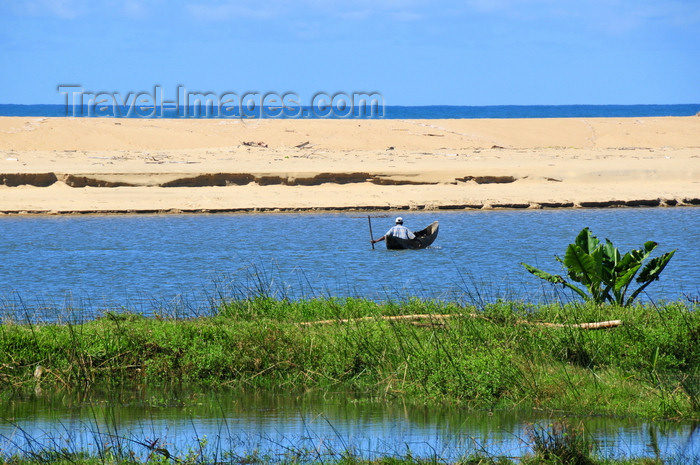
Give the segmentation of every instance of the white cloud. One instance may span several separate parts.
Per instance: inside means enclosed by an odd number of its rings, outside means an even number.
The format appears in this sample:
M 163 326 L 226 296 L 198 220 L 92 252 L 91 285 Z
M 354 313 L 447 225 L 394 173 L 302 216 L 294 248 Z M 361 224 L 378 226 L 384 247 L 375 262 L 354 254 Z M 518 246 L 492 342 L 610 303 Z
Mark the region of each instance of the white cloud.
M 186 12 L 199 20 L 206 21 L 226 21 L 236 19 L 269 19 L 283 15 L 287 9 L 283 3 L 278 1 L 267 2 L 253 1 L 229 1 L 225 2 L 192 3 L 184 6 Z
M 397 12 L 392 12 L 390 15 L 392 18 L 398 21 L 406 21 L 404 22 L 417 21 L 423 19 L 423 15 L 410 11 L 399 11 Z
M 127 0 L 123 2 L 121 7 L 124 14 L 128 17 L 135 19 L 143 19 L 147 18 L 150 14 L 150 6 L 146 2 L 135 0 Z
M 112 15 L 124 16 L 133 19 L 144 19 L 152 15 L 157 8 L 165 4 L 165 0 L 25 0 L 21 1 L 11 0 L 0 0 L 0 12 L 6 11 L 13 15 L 22 16 L 53 17 L 63 20 L 73 20 L 89 16 Z
M 283 0 L 269 0 L 265 1 L 255 0 L 221 0 L 214 2 L 201 2 L 189 4 L 184 7 L 187 12 L 199 20 L 208 21 L 222 21 L 240 18 L 266 19 L 292 17 L 297 20 L 303 20 L 309 18 L 356 20 L 360 21 L 380 16 L 389 17 L 403 21 L 420 19 L 422 15 L 416 9 L 424 4 L 415 0 L 354 0 L 299 0 L 295 1 Z
M 85 0 L 27 0 L 19 2 L 10 0 L 3 1 L 1 5 L 3 9 L 9 8 L 13 13 L 18 15 L 41 16 L 53 16 L 58 18 L 71 20 L 79 17 L 86 13 L 87 7 Z
M 548 20 L 575 21 L 581 26 L 588 27 L 612 34 L 621 34 L 655 24 L 671 25 L 676 24 L 691 24 L 700 22 L 700 10 L 697 5 L 697 0 L 595 0 L 584 2 L 560 0 L 463 0 L 464 12 L 469 12 L 494 16 L 509 20 Z

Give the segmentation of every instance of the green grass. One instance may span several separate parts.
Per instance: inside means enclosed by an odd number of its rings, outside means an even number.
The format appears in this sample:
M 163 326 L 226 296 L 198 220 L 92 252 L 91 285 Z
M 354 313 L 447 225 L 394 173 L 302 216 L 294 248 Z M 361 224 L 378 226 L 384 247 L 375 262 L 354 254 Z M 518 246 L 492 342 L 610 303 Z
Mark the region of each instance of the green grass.
M 498 302 L 479 309 L 450 303 L 419 300 L 381 304 L 361 299 L 324 299 L 293 301 L 261 297 L 234 301 L 222 306 L 216 316 L 187 319 L 146 318 L 135 314 L 112 314 L 80 324 L 42 325 L 0 324 L 0 391 L 4 396 L 24 389 L 84 389 L 119 385 L 148 384 L 156 386 L 187 385 L 208 388 L 310 390 L 350 390 L 378 398 L 398 398 L 425 404 L 450 403 L 479 409 L 525 407 L 580 414 L 628 415 L 652 418 L 700 419 L 700 311 L 683 303 L 623 307 L 585 304 L 535 305 L 519 302 Z M 597 330 L 544 326 L 539 323 L 573 324 L 617 319 L 623 321 L 620 327 Z M 387 319 L 383 317 L 419 314 L 429 316 L 423 319 Z M 39 365 L 44 370 L 38 380 L 33 376 Z

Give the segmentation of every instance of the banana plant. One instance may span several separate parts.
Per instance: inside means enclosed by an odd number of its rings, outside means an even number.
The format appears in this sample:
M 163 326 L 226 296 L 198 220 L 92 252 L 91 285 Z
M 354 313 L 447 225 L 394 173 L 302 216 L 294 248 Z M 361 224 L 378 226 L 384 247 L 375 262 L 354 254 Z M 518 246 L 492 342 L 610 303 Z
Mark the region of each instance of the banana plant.
M 650 260 L 642 267 L 644 263 L 658 244 L 652 241 L 645 242 L 642 248 L 632 250 L 622 255 L 607 238 L 602 244 L 586 226 L 578 235 L 574 243 L 568 245 L 563 261 L 559 256 L 554 257 L 566 268 L 569 281 L 560 275 L 553 275 L 524 263 L 521 263 L 530 273 L 553 284 L 560 284 L 574 291 L 585 300 L 600 303 L 608 302 L 623 306 L 629 306 L 640 293 L 660 275 L 674 254 L 676 250 L 671 251 Z M 627 293 L 634 280 L 640 285 L 627 297 Z M 583 288 L 573 282 L 581 284 Z

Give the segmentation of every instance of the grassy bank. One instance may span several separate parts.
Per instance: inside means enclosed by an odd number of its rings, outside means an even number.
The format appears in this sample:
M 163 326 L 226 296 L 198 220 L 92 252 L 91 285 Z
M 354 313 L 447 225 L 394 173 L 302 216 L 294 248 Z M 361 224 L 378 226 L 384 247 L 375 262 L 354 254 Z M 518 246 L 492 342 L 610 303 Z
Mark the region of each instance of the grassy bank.
M 536 306 L 517 302 L 501 302 L 478 309 L 447 303 L 416 300 L 383 304 L 358 299 L 278 300 L 263 297 L 235 301 L 222 306 L 216 316 L 185 320 L 153 319 L 131 314 L 112 314 L 77 325 L 27 325 L 8 323 L 0 325 L 0 386 L 4 395 L 29 388 L 56 389 L 88 389 L 98 386 L 141 384 L 297 390 L 352 390 L 379 398 L 401 398 L 414 402 L 431 403 L 449 402 L 475 408 L 533 407 L 582 414 L 631 415 L 653 418 L 700 419 L 700 312 L 686 304 L 642 305 L 628 308 L 577 304 Z M 621 319 L 622 325 L 605 329 L 589 330 L 571 325 Z

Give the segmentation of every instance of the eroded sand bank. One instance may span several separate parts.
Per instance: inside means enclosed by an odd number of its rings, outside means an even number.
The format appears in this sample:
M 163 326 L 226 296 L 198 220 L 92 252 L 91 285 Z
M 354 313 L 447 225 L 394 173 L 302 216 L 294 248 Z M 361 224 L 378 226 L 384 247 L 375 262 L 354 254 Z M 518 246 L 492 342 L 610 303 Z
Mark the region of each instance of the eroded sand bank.
M 2 117 L 0 121 L 0 213 L 82 213 L 93 212 L 242 211 L 378 209 L 537 208 L 642 205 L 655 206 L 700 205 L 700 117 L 632 118 L 592 118 L 497 120 L 207 120 Z

